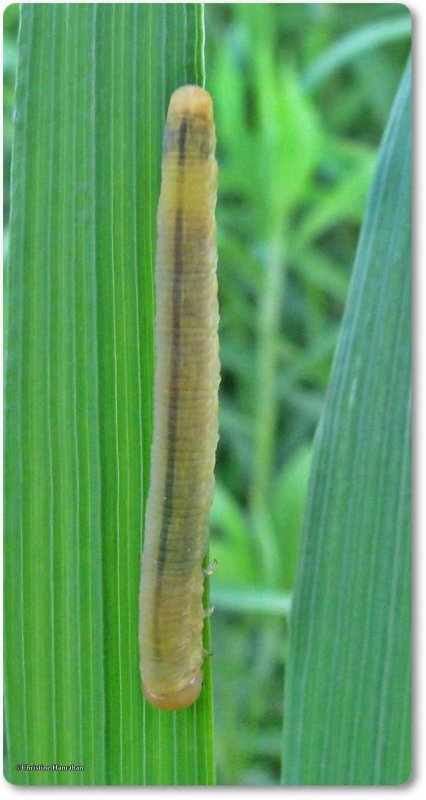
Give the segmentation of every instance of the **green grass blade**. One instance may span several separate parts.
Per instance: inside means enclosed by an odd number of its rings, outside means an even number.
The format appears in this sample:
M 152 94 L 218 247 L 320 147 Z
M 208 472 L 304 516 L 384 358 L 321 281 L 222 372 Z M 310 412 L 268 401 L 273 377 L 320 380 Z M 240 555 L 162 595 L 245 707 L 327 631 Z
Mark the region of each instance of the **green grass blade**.
M 138 590 L 144 503 L 148 486 L 152 411 L 153 347 L 153 264 L 163 122 L 169 95 L 178 84 L 204 82 L 202 9 L 194 4 L 22 4 L 12 173 L 6 376 L 5 498 L 6 502 L 5 573 L 5 630 L 6 776 L 11 782 L 25 784 L 206 784 L 214 782 L 210 661 L 206 660 L 205 689 L 197 705 L 182 713 L 157 712 L 143 703 L 140 687 L 138 645 Z M 18 771 L 15 764 L 84 765 L 84 771 Z
M 310 66 L 305 76 L 304 81 L 306 88 L 310 90 L 315 89 L 334 72 L 369 50 L 373 50 L 382 45 L 403 38 L 409 39 L 411 32 L 411 17 L 407 8 L 405 8 L 406 16 L 400 16 L 367 25 L 344 36 L 336 42 Z
M 410 107 L 410 69 L 408 65 L 401 84 L 382 145 L 357 254 L 350 293 L 323 417 L 317 434 L 304 533 L 304 542 L 293 609 L 290 657 L 286 682 L 283 763 L 283 783 L 294 785 L 398 785 L 409 779 L 411 766 L 410 731 Z

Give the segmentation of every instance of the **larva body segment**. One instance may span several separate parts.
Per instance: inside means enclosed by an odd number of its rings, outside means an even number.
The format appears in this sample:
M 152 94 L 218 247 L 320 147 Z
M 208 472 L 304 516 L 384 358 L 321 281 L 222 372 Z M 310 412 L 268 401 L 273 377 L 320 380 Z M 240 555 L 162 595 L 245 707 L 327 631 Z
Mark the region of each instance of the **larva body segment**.
M 154 425 L 151 466 L 151 480 L 146 511 L 140 599 L 140 636 L 142 685 L 146 699 L 159 708 L 175 710 L 191 705 L 199 695 L 202 683 L 203 573 L 202 564 L 208 545 L 208 517 L 213 496 L 215 454 L 218 437 L 218 390 L 220 369 L 218 347 L 217 253 L 215 240 L 216 164 L 214 156 L 215 136 L 211 98 L 207 92 L 195 86 L 184 86 L 174 92 L 171 98 L 166 123 L 163 146 L 162 179 L 158 215 L 158 241 L 156 263 L 156 316 L 154 408 Z

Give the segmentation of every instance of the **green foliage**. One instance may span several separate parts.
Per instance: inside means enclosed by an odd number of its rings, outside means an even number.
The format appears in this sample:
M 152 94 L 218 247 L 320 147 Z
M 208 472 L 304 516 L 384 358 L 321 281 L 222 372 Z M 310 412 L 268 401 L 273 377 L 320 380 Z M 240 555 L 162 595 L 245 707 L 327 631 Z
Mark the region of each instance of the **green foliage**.
M 350 291 L 326 403 L 316 439 L 301 558 L 291 625 L 292 631 L 285 699 L 284 782 L 299 785 L 395 785 L 407 781 L 411 773 L 410 622 L 410 493 L 411 383 L 410 379 L 411 273 L 411 110 L 410 65 L 405 72 L 386 131 L 364 221 Z
M 10 185 L 9 176 L 11 156 L 12 132 L 12 117 L 14 97 L 14 89 L 17 60 L 16 40 L 17 36 L 19 19 L 19 4 L 12 4 L 5 9 L 3 20 L 3 29 L 4 33 L 3 40 L 3 140 L 4 192 L 4 220 L 8 221 L 10 203 L 9 196 Z
M 298 554 L 301 518 L 305 500 L 312 438 L 323 404 L 358 235 L 375 164 L 376 152 L 409 47 L 409 13 L 397 4 L 256 4 L 206 5 L 206 79 L 215 101 L 219 166 L 218 231 L 219 241 L 220 332 L 222 372 L 217 490 L 212 519 L 212 553 L 219 565 L 212 581 L 214 673 L 218 777 L 222 784 L 277 784 L 280 772 L 282 710 L 282 673 L 287 652 L 287 617 Z M 322 80 L 308 89 L 307 80 L 322 62 L 328 66 Z M 336 58 L 347 36 L 352 47 L 344 62 Z M 378 34 L 383 24 L 387 38 Z
M 12 782 L 26 784 L 204 784 L 213 782 L 212 721 L 209 660 L 202 699 L 187 712 L 158 712 L 143 702 L 139 677 L 138 624 L 139 569 L 144 506 L 149 478 L 152 401 L 153 258 L 163 122 L 169 96 L 174 87 L 186 82 L 202 82 L 202 20 L 200 8 L 194 5 L 110 4 L 23 4 L 15 117 L 10 236 L 9 319 L 6 354 L 6 421 L 5 656 L 6 775 Z M 83 764 L 84 772 L 17 771 L 15 764 Z
M 27 86 L 23 71 L 17 98 L 16 196 L 31 198 L 23 209 L 16 205 L 9 308 L 12 313 L 7 359 L 6 501 L 11 505 L 6 547 L 6 708 L 9 778 L 30 724 L 32 740 L 76 741 L 74 761 L 84 752 L 85 776 L 55 776 L 58 781 L 104 782 L 117 783 L 134 773 L 136 783 L 209 783 L 212 779 L 210 706 L 170 718 L 141 706 L 132 611 L 136 601 L 142 507 L 136 507 L 135 496 L 147 487 L 152 367 L 152 263 L 162 121 L 169 92 L 178 83 L 202 78 L 202 30 L 192 4 L 99 4 L 96 48 L 85 48 L 93 5 L 71 5 L 68 12 L 80 27 L 63 30 L 63 6 L 35 5 L 41 19 L 57 20 L 57 47 L 48 46 L 48 25 L 42 26 L 30 56 L 42 88 Z M 205 4 L 207 85 L 214 97 L 218 138 L 219 174 L 218 222 L 222 376 L 216 498 L 212 513 L 212 555 L 220 562 L 212 582 L 216 741 L 219 783 L 275 785 L 280 777 L 283 679 L 288 653 L 287 621 L 291 602 L 314 432 L 322 409 L 359 231 L 379 143 L 409 47 L 409 12 L 401 4 L 235 4 Z M 6 194 L 7 199 L 17 6 L 10 6 L 5 15 Z M 23 128 L 33 169 L 24 171 Z M 31 671 L 28 648 L 46 669 Z M 77 725 L 66 723 L 73 703 L 79 708 Z M 55 604 L 44 589 L 50 581 L 56 587 Z M 86 661 L 76 659 L 81 632 Z M 52 70 L 54 60 L 64 59 L 66 72 Z M 128 71 L 133 57 L 138 65 L 138 80 Z M 40 619 L 50 621 L 33 640 Z M 20 776 L 21 782 L 41 780 L 27 773 Z M 192 752 L 196 725 L 200 750 Z M 59 614 L 65 614 L 67 625 L 59 630 Z M 86 720 L 97 730 L 91 741 Z M 30 594 L 24 620 L 22 600 Z M 122 678 L 123 696 L 117 689 L 117 675 Z M 84 694 L 75 691 L 74 673 Z M 130 336 L 137 320 L 139 336 Z M 90 680 L 100 691 L 91 695 Z
M 403 38 L 409 38 L 411 33 L 411 18 L 407 16 L 398 16 L 369 24 L 342 37 L 311 65 L 305 76 L 305 85 L 309 88 L 316 87 L 340 67 L 371 50 L 376 50 L 378 45 Z

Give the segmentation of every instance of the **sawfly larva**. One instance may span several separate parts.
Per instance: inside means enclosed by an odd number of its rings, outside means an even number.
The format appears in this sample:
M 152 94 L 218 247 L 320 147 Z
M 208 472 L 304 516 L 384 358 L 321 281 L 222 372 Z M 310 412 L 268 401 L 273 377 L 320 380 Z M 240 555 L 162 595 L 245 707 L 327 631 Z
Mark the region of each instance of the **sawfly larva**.
M 203 607 L 204 574 L 202 564 L 208 548 L 208 517 L 213 497 L 215 453 L 218 439 L 218 390 L 220 375 L 218 336 L 217 262 L 215 217 L 217 166 L 214 155 L 215 137 L 212 102 L 209 94 L 197 86 L 183 86 L 174 92 L 170 101 L 164 132 L 161 188 L 157 220 L 158 232 L 155 279 L 156 295 L 154 418 L 150 487 L 147 501 L 140 595 L 140 631 L 141 673 L 144 696 L 152 704 L 165 710 L 178 710 L 191 705 L 198 697 L 202 684 L 202 631 L 206 612 Z

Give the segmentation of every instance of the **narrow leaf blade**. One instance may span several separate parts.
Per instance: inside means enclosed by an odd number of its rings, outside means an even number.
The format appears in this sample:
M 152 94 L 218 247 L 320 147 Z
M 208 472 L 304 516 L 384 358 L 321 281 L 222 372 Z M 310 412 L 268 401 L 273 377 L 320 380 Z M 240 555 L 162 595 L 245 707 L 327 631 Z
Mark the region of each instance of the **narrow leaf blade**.
M 13 158 L 6 378 L 5 698 L 8 780 L 24 784 L 204 784 L 214 782 L 210 663 L 205 664 L 205 689 L 199 703 L 188 711 L 171 714 L 146 707 L 141 695 L 138 644 L 138 593 L 144 502 L 148 488 L 152 413 L 155 216 L 158 196 L 163 122 L 168 98 L 177 84 L 203 82 L 203 21 L 201 7 L 193 4 L 22 4 Z M 84 770 L 16 770 L 16 764 L 83 765 Z
M 283 783 L 294 785 L 398 785 L 409 779 L 411 766 L 410 721 L 410 165 L 410 69 L 408 65 L 401 84 L 382 145 L 363 228 L 325 409 L 317 434 L 304 533 L 304 543 L 292 616 L 291 650 L 286 681 L 283 762 Z

